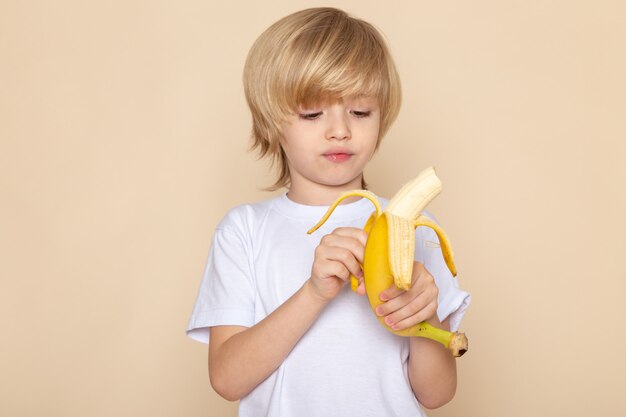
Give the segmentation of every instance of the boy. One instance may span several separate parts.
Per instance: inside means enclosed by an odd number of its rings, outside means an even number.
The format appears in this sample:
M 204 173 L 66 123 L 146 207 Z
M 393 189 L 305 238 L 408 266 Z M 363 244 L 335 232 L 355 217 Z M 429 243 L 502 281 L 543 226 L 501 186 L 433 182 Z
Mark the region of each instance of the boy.
M 216 229 L 197 301 L 187 331 L 192 338 L 209 343 L 209 376 L 214 390 L 228 400 L 240 400 L 239 416 L 424 416 L 420 403 L 429 409 L 441 406 L 453 398 L 456 387 L 456 361 L 445 347 L 426 339 L 397 337 L 380 326 L 365 297 L 357 297 L 346 284 L 351 274 L 360 278 L 366 235 L 362 228 L 373 209 L 369 200 L 354 198 L 339 206 L 324 226 L 311 236 L 305 232 L 320 219 L 341 192 L 364 187 L 363 170 L 400 109 L 400 86 L 394 64 L 381 36 L 371 25 L 330 7 L 299 11 L 276 22 L 257 39 L 249 54 L 244 71 L 245 94 L 252 113 L 254 145 L 262 156 L 271 157 L 281 170 L 273 189 L 286 187 L 288 192 L 276 198 L 232 209 Z M 438 241 L 431 229 L 418 228 L 416 235 L 416 259 L 411 290 L 402 291 L 392 287 L 380 295 L 385 302 L 376 313 L 398 330 L 425 320 L 438 327 L 456 329 L 469 301 L 469 295 L 458 289 L 443 260 L 440 250 L 424 243 Z M 364 294 L 362 279 L 356 294 Z

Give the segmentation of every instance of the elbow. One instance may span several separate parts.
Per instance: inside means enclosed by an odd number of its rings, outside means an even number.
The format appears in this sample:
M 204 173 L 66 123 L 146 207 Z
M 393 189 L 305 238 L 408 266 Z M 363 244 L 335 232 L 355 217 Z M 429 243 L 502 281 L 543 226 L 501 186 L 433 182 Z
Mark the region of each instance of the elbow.
M 425 385 L 411 384 L 411 387 L 418 401 L 424 408 L 432 410 L 439 408 L 449 403 L 454 397 L 456 393 L 456 378 L 452 381 L 447 381 L 447 383 L 434 385 L 434 384 Z
M 430 401 L 426 402 L 420 401 L 420 404 L 425 408 L 429 410 L 434 410 L 443 406 L 449 402 L 451 400 L 446 400 L 444 401 Z
M 423 395 L 418 398 L 419 403 L 426 409 L 433 410 L 441 407 L 449 403 L 453 399 L 455 394 L 455 390 L 454 389 L 447 392 L 443 392 L 433 393 L 430 395 Z
M 212 388 L 215 392 L 223 398 L 231 402 L 238 401 L 245 396 L 245 393 L 238 391 L 236 385 L 231 382 L 225 377 L 215 372 L 209 372 L 209 381 Z

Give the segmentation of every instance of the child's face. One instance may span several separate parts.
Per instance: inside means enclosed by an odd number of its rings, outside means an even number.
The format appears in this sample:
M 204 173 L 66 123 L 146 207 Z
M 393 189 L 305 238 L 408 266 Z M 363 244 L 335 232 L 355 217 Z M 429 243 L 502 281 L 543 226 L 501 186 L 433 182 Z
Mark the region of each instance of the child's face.
M 340 187 L 347 189 L 360 188 L 363 169 L 374 153 L 379 134 L 380 120 L 380 109 L 376 98 L 365 97 L 345 98 L 341 101 L 313 106 L 312 108 L 299 108 L 283 126 L 282 148 L 286 154 L 290 171 L 292 188 L 309 185 Z

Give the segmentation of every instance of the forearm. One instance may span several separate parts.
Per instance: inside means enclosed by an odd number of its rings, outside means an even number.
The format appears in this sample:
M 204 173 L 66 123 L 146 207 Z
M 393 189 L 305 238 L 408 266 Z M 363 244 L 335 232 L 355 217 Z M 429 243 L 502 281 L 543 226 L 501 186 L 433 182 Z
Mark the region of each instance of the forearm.
M 415 395 L 419 402 L 427 408 L 434 409 L 446 404 L 453 398 L 456 391 L 457 376 L 455 359 L 448 349 L 439 343 L 432 340 L 420 337 L 410 337 L 410 353 L 408 367 L 410 384 Z M 449 331 L 449 324 L 445 320 L 444 323 L 430 323 Z
M 295 294 L 262 321 L 250 328 L 236 334 L 224 341 L 218 348 L 210 350 L 209 359 L 209 371 L 212 385 L 220 395 L 230 400 L 236 400 L 246 395 L 276 370 L 285 359 L 295 345 L 315 321 L 327 303 L 313 293 L 308 280 Z

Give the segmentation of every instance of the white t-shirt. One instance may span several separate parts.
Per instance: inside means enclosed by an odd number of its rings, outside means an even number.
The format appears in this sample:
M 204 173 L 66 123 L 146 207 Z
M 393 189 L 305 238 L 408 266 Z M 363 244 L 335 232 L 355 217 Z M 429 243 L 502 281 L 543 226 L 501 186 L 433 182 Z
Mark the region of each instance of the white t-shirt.
M 409 385 L 407 367 L 409 349 L 408 338 L 397 336 L 386 330 L 378 321 L 368 303 L 367 297 L 356 295 L 347 284 L 337 297 L 331 301 L 277 370 L 239 402 L 240 417 L 276 416 L 343 416 L 419 416 L 424 414 Z M 276 198 L 232 209 L 217 226 L 200 288 L 187 330 L 189 337 L 208 344 L 209 327 L 220 325 L 252 326 L 261 321 L 294 294 L 309 279 L 315 250 L 321 238 L 338 227 L 363 227 L 373 210 L 372 204 L 366 199 L 338 206 L 327 222 L 311 236 L 306 233 L 326 212 L 328 206 L 308 206 L 295 203 L 284 194 Z M 430 228 L 418 227 L 416 235 L 416 257 L 434 277 L 439 290 L 438 315 L 441 321 L 450 316 L 452 330 L 456 330 L 470 301 L 470 294 L 459 289 L 457 281 L 450 273 L 443 259 L 436 234 Z M 381 199 L 383 206 L 388 202 Z

